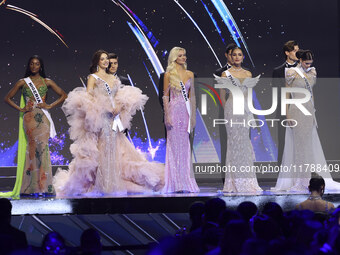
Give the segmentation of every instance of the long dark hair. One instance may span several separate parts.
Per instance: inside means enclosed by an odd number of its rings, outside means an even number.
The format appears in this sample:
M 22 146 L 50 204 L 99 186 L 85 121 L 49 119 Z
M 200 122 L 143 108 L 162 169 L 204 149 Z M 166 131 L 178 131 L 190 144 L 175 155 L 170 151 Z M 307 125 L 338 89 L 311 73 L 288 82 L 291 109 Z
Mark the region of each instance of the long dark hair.
M 312 60 L 314 59 L 314 55 L 312 51 L 310 50 L 304 50 L 300 49 L 296 54 L 296 56 L 298 59 L 302 59 L 303 61 L 308 60 Z
M 29 77 L 28 76 L 32 75 L 32 73 L 30 69 L 30 64 L 33 59 L 37 59 L 40 63 L 39 75 L 44 78 L 46 78 L 45 70 L 44 65 L 44 63 L 41 57 L 37 55 L 34 55 L 30 57 L 27 63 L 25 74 L 24 78 L 25 77 Z
M 97 66 L 99 62 L 100 58 L 103 53 L 107 55 L 108 57 L 108 52 L 104 51 L 106 50 L 97 50 L 94 54 L 92 58 L 92 63 L 90 67 L 90 73 L 92 74 L 96 72 L 97 70 Z

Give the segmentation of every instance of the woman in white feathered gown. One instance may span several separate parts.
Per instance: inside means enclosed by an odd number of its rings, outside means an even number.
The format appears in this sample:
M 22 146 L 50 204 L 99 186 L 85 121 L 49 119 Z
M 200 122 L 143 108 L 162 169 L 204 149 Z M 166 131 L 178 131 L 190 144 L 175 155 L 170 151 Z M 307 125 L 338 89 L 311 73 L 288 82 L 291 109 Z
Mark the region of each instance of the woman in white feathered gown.
M 117 126 L 115 132 L 112 128 L 115 117 L 119 114 L 119 118 L 124 129 L 130 127 L 130 122 L 136 111 L 142 108 L 148 99 L 146 95 L 143 95 L 140 89 L 130 86 L 124 86 L 112 75 L 106 73 L 108 63 L 107 52 L 100 50 L 95 53 L 92 61 L 91 74 L 88 79 L 88 88 L 76 88 L 70 93 L 62 108 L 70 126 L 69 132 L 70 138 L 74 141 L 70 148 L 73 158 L 68 170 L 58 169 L 54 179 L 54 186 L 56 190 L 57 196 L 96 195 L 123 195 L 129 192 L 135 192 L 158 191 L 164 186 L 164 164 L 147 161 L 142 153 L 136 150 Z M 110 87 L 111 96 L 108 94 L 105 83 Z

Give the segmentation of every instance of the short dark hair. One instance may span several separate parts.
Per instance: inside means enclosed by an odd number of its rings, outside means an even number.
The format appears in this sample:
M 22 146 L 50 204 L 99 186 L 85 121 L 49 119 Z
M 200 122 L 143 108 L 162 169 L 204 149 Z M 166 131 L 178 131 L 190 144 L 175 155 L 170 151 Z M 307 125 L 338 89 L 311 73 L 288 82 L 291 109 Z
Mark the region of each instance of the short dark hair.
M 118 61 L 118 55 L 114 53 L 109 53 L 108 56 L 109 59 L 117 59 Z
M 302 59 L 303 61 L 308 60 L 313 60 L 314 56 L 314 55 L 311 50 L 304 50 L 300 49 L 296 54 L 296 56 L 298 59 Z
M 230 50 L 232 50 L 238 46 L 234 43 L 229 43 L 231 44 L 228 44 L 226 48 L 226 52 L 224 53 L 228 54 Z
M 289 40 L 291 41 L 288 41 L 284 44 L 283 49 L 283 54 L 285 57 L 286 59 L 287 57 L 285 53 L 286 51 L 290 52 L 294 50 L 294 47 L 298 45 L 299 44 L 295 41 L 293 40 Z
M 226 205 L 225 201 L 219 198 L 213 198 L 205 202 L 205 219 L 208 221 L 218 222 L 219 217 L 221 213 L 222 212 L 226 209 Z
M 310 192 L 315 191 L 319 192 L 323 186 L 324 188 L 325 186 L 325 182 L 322 176 L 316 175 L 318 174 L 313 174 L 309 182 L 309 184 L 308 188 Z

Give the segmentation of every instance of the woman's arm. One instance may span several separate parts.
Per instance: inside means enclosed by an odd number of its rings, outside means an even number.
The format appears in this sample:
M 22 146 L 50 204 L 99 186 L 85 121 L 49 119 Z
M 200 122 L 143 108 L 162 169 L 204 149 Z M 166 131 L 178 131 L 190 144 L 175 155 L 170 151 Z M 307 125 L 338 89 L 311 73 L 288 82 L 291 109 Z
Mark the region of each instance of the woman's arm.
M 191 86 L 194 86 L 194 76 L 193 72 L 189 71 L 188 70 L 189 74 L 189 79 L 191 79 Z M 191 88 L 189 88 L 188 94 L 188 98 L 190 98 L 191 92 Z
M 289 68 L 285 73 L 285 87 L 292 87 L 292 84 L 297 75 L 296 71 L 292 68 Z M 286 118 L 289 119 L 290 119 L 289 112 L 288 113 L 289 107 L 288 103 L 286 106 Z M 290 99 L 292 98 L 291 93 L 286 93 L 286 99 Z M 294 123 L 290 121 L 288 121 L 288 125 L 291 126 L 293 126 Z
M 252 78 L 252 73 L 251 72 L 246 70 L 246 78 Z
M 19 111 L 24 112 L 32 110 L 33 109 L 28 109 L 32 107 L 30 107 L 27 105 L 26 104 L 25 108 L 21 108 L 11 99 L 15 96 L 19 89 L 23 87 L 25 83 L 26 82 L 22 79 L 18 81 L 14 86 L 8 93 L 5 97 L 4 99 L 6 103 L 7 103 L 14 108 Z
M 163 101 L 164 117 L 164 121 L 166 128 L 170 130 L 172 127 L 169 114 L 169 96 L 170 94 L 169 89 L 170 79 L 170 75 L 167 71 L 164 75 L 163 93 L 163 98 L 162 96 Z
M 163 90 L 163 96 L 169 96 L 170 93 L 169 92 L 170 76 L 170 75 L 167 71 L 164 75 Z
M 95 83 L 96 79 L 91 75 L 88 76 L 87 85 L 87 92 L 92 91 L 94 89 L 95 85 Z
M 220 95 L 220 96 L 222 103 L 223 107 L 225 106 L 226 102 L 226 89 L 219 89 Z M 224 71 L 221 76 L 222 77 L 226 77 L 226 73 Z
M 192 132 L 196 124 L 196 99 L 194 83 L 194 73 L 192 72 L 190 72 L 191 85 L 190 90 L 189 96 L 190 100 L 190 107 L 191 111 L 190 116 L 190 133 Z
M 50 109 L 63 102 L 67 97 L 67 95 L 64 90 L 59 87 L 54 81 L 49 79 L 45 79 L 46 84 L 54 90 L 60 97 L 55 101 L 51 104 L 49 105 L 44 102 L 45 103 L 39 104 L 38 103 L 38 107 L 46 109 Z

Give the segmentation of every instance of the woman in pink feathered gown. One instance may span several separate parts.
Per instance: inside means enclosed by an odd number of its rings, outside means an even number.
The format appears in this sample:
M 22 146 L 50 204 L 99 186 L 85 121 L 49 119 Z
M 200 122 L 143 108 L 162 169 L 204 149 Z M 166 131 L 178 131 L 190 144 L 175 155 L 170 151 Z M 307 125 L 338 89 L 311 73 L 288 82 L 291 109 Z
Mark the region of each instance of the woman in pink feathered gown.
M 69 132 L 70 138 L 74 141 L 70 148 L 73 158 L 68 170 L 58 170 L 54 178 L 54 186 L 58 196 L 95 195 L 123 195 L 129 192 L 135 192 L 158 191 L 164 186 L 164 164 L 147 161 L 142 153 L 136 150 L 126 137 L 118 125 L 113 128 L 113 124 L 121 124 L 123 129 L 130 128 L 132 116 L 144 106 L 148 98 L 140 89 L 130 86 L 123 86 L 117 78 L 113 75 L 106 73 L 109 62 L 107 52 L 100 50 L 94 54 L 90 70 L 91 74 L 88 78 L 87 88 L 76 88 L 70 93 L 62 108 L 70 126 Z M 115 118 L 118 114 L 119 118 Z

